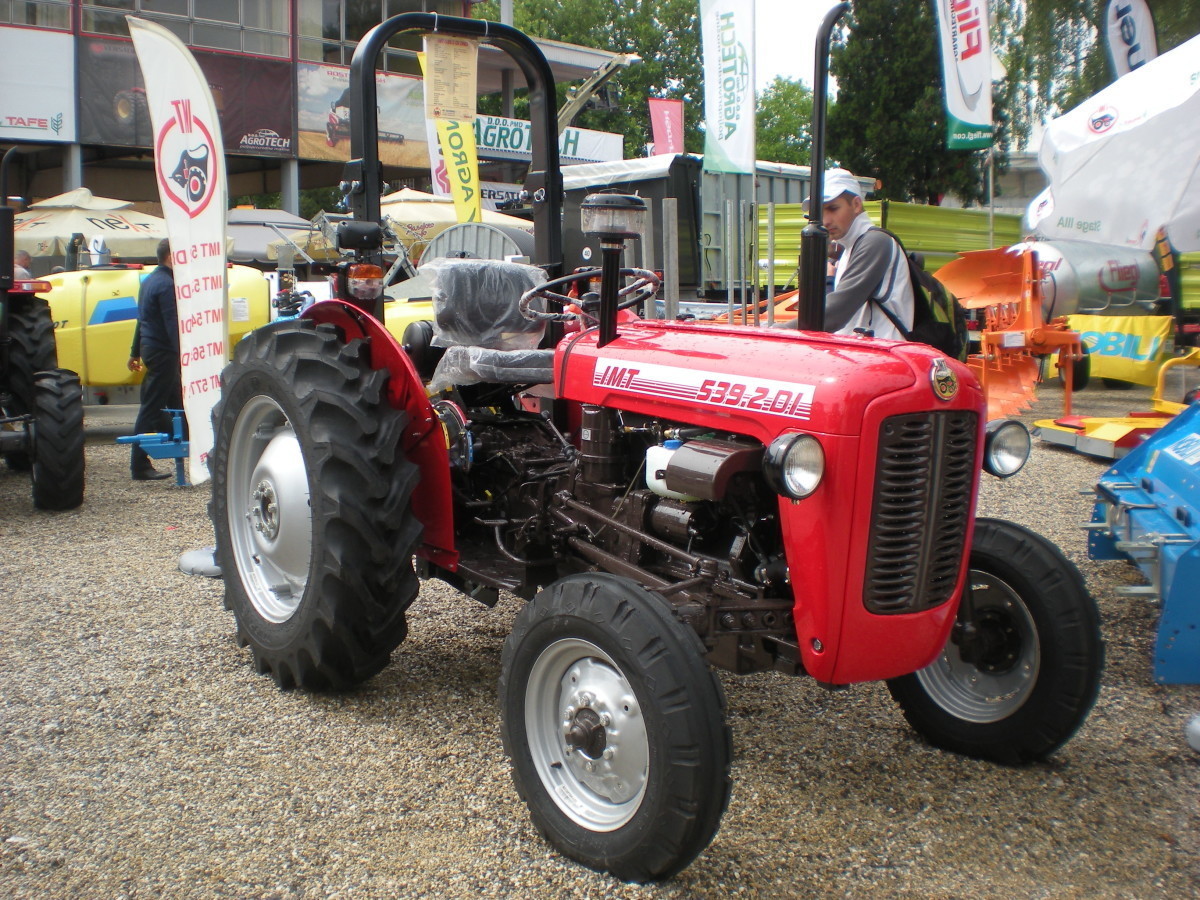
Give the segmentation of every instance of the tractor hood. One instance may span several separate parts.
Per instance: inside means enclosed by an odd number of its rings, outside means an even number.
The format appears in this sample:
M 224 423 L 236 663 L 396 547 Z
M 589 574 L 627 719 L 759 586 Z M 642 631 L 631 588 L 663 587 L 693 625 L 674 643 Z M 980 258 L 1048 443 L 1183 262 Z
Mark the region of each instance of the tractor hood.
M 558 393 L 573 400 L 686 421 L 754 436 L 765 443 L 784 432 L 799 427 L 811 432 L 857 437 L 862 427 L 862 410 L 880 396 L 909 389 L 922 380 L 929 388 L 929 405 L 982 405 L 978 386 L 966 368 L 923 345 L 805 332 L 644 321 L 622 322 L 618 339 L 599 349 L 595 329 L 560 342 L 554 370 Z

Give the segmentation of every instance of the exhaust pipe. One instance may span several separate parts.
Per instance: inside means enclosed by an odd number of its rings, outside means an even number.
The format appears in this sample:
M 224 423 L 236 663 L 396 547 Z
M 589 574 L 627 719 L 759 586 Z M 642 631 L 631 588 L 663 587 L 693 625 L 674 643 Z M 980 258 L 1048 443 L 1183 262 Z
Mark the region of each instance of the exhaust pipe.
M 809 222 L 802 231 L 799 281 L 800 297 L 797 326 L 800 330 L 825 331 L 825 312 L 826 276 L 829 236 L 821 221 L 824 174 L 825 132 L 829 61 L 829 53 L 832 31 L 838 21 L 850 8 L 850 3 L 841 3 L 827 13 L 818 31 L 815 52 L 814 97 L 812 119 L 812 154 L 808 218 Z

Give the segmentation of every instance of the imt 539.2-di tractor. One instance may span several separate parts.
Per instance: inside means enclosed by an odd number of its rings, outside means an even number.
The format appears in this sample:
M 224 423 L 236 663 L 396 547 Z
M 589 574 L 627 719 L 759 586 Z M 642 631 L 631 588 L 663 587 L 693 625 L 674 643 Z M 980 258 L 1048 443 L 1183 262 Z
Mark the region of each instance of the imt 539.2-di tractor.
M 1096 609 L 1076 568 L 1048 541 L 1012 523 L 974 517 L 980 466 L 1004 476 L 1023 464 L 1029 439 L 1022 426 L 986 427 L 982 394 L 967 369 L 924 346 L 800 330 L 764 330 L 639 319 L 629 308 L 654 290 L 653 273 L 618 268 L 638 198 L 598 194 L 585 203 L 584 227 L 604 244 L 603 268 L 582 275 L 584 296 L 573 301 L 561 276 L 561 186 L 551 73 L 536 44 L 516 30 L 489 22 L 435 17 L 438 33 L 479 39 L 508 52 L 526 73 L 534 132 L 534 160 L 525 188 L 534 208 L 537 267 L 488 260 L 447 260 L 438 273 L 435 322 L 411 325 L 401 346 L 381 325 L 377 314 L 380 173 L 375 116 L 375 57 L 393 34 L 435 30 L 433 15 L 407 14 L 383 22 L 363 38 L 352 61 L 352 158 L 345 181 L 357 221 L 343 224 L 339 244 L 350 249 L 341 299 L 314 304 L 300 318 L 254 331 L 236 347 L 216 410 L 211 511 L 229 608 L 258 668 L 286 688 L 346 689 L 379 672 L 406 635 L 406 609 L 418 594 L 418 577 L 439 578 L 490 605 L 504 589 L 527 600 L 502 651 L 502 736 L 516 785 L 540 831 L 567 856 L 630 881 L 668 878 L 710 844 L 729 799 L 731 741 L 716 667 L 737 673 L 777 670 L 834 686 L 884 679 L 913 728 L 938 747 L 1010 764 L 1044 758 L 1076 732 L 1096 698 L 1102 654 Z M 587 295 L 587 279 L 601 278 L 599 297 Z

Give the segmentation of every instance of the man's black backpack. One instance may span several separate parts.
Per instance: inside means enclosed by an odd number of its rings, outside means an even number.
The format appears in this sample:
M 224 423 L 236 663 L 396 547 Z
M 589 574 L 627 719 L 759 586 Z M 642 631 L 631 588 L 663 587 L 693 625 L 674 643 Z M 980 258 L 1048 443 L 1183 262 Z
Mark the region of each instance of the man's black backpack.
M 901 240 L 887 229 L 871 226 L 876 230 L 883 231 L 897 242 L 908 264 L 914 299 L 913 329 L 905 329 L 899 320 L 886 306 L 875 298 L 871 298 L 907 340 L 924 343 L 960 361 L 966 361 L 969 350 L 969 338 L 965 311 L 956 298 L 932 275 L 924 270 L 917 254 L 906 251 Z

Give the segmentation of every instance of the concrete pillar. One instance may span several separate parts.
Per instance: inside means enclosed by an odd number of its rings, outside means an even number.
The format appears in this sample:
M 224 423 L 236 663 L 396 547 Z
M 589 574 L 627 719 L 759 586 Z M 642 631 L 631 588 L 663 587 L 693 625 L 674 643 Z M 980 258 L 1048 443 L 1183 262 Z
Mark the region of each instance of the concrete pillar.
M 82 145 L 75 143 L 64 144 L 62 167 L 62 190 L 66 192 L 83 186 L 83 164 Z
M 280 165 L 280 179 L 281 209 L 299 216 L 299 161 L 295 159 L 283 159 Z

